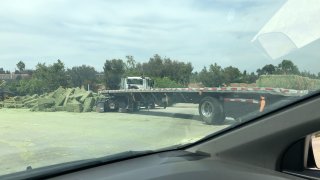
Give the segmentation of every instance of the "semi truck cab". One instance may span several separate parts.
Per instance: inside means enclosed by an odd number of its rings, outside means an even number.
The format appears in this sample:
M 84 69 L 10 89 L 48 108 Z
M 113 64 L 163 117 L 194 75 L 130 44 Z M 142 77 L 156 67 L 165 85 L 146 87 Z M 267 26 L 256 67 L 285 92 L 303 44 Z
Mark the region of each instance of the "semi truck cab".
M 151 78 L 147 77 L 125 77 L 127 78 L 122 78 L 121 81 L 120 89 L 122 90 L 133 89 L 144 89 L 142 90 L 152 89 L 154 86 L 154 82 Z

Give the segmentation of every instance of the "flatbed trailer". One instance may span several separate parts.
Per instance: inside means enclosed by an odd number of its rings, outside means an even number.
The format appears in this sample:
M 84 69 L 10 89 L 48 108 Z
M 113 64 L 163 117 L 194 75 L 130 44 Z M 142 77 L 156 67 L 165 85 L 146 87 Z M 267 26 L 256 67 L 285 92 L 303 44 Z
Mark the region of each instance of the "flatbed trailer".
M 201 120 L 208 124 L 213 124 L 222 123 L 225 119 L 225 117 L 231 114 L 235 118 L 242 116 L 245 113 L 255 111 L 259 112 L 264 110 L 264 108 L 276 102 L 295 99 L 307 94 L 308 90 L 298 90 L 278 88 L 246 87 L 215 87 L 209 88 L 165 88 L 143 89 L 108 90 L 100 91 L 99 94 L 103 95 L 104 98 L 100 99 L 97 104 L 97 111 L 100 112 L 116 111 L 123 112 L 129 112 L 138 111 L 142 106 L 149 109 L 155 108 L 156 105 L 165 108 L 176 103 L 189 103 L 198 104 L 199 113 Z M 237 108 L 230 108 L 230 104 L 239 104 Z M 248 106 L 244 106 L 240 104 L 250 105 Z

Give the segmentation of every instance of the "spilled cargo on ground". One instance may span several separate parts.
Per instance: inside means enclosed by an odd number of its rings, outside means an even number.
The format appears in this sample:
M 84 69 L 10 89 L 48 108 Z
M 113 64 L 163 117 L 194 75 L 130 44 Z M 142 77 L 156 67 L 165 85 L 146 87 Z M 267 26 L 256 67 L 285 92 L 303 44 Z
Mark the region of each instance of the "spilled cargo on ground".
M 1 102 L 1 106 L 5 108 L 24 108 L 29 109 L 32 111 L 55 112 L 56 111 L 81 112 L 90 112 L 94 110 L 94 107 L 99 96 L 95 93 L 78 88 L 65 88 L 59 87 L 56 91 L 49 93 L 41 95 L 36 94 L 31 96 L 30 95 L 24 96 L 17 96 L 9 98 Z

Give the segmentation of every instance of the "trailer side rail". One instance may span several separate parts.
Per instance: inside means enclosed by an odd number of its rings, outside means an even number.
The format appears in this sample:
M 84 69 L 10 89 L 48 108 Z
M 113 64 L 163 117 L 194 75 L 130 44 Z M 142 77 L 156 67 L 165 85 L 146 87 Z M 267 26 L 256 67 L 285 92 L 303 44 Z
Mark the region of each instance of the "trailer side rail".
M 147 89 L 149 90 L 143 89 L 138 89 L 116 90 L 106 90 L 98 92 L 101 94 L 118 93 L 128 93 L 126 92 L 137 93 L 146 92 L 150 93 L 159 92 L 166 93 L 183 92 L 187 93 L 190 92 L 207 93 L 205 92 L 226 93 L 254 93 L 269 94 L 287 96 L 302 96 L 308 94 L 309 90 L 299 90 L 289 89 L 279 88 L 257 87 L 250 88 L 244 87 L 213 87 L 211 88 L 208 87 L 204 88 L 163 88 Z

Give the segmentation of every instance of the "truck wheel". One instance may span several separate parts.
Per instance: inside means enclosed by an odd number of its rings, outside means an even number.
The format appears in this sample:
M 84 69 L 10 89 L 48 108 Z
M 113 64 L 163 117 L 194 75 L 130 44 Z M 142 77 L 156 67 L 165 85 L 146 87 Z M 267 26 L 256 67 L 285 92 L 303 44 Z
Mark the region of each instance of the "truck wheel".
M 140 103 L 136 102 L 137 103 L 133 103 L 132 107 L 133 106 L 132 108 L 133 112 L 137 112 L 140 111 Z
M 148 107 L 148 109 L 155 109 L 155 103 L 153 102 L 151 102 Z
M 207 124 L 222 124 L 225 119 L 224 109 L 222 103 L 221 103 L 216 99 L 212 97 L 206 97 L 202 99 L 199 104 L 199 113 L 202 120 Z
M 127 106 L 126 102 L 122 101 L 118 102 L 118 107 L 120 108 L 117 110 L 121 113 L 125 113 L 128 112 L 127 107 Z
M 105 112 L 105 102 L 98 102 L 96 106 L 96 112 L 102 113 Z

